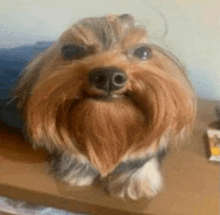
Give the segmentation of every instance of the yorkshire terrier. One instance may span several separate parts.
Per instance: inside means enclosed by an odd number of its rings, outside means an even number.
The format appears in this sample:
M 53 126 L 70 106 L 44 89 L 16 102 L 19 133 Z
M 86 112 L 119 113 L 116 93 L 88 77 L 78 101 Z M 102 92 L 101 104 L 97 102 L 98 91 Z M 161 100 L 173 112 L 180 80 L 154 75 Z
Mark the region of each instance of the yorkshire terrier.
M 98 181 L 103 188 L 111 195 L 122 198 L 128 198 L 136 200 L 144 196 L 151 197 L 158 193 L 162 186 L 162 179 L 160 171 L 160 160 L 170 144 L 187 136 L 194 122 L 196 98 L 185 70 L 181 63 L 169 52 L 156 45 L 151 44 L 145 28 L 135 25 L 134 17 L 128 14 L 121 15 L 111 15 L 104 17 L 83 19 L 66 30 L 54 44 L 29 63 L 21 76 L 16 90 L 17 106 L 23 117 L 27 134 L 34 146 L 46 148 L 50 154 L 49 160 L 55 173 L 58 178 L 72 185 L 81 186 L 86 186 Z

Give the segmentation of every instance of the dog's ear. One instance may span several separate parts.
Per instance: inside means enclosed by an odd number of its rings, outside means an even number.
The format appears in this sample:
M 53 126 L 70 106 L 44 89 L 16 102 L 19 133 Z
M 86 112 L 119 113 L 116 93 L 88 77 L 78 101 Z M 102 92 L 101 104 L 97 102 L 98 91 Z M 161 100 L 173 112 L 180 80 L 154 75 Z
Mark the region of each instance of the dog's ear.
M 51 53 L 52 49 L 52 47 L 49 48 L 42 52 L 35 58 L 28 63 L 28 64 L 21 73 L 17 80 L 15 84 L 15 88 L 14 92 L 15 100 L 17 104 L 18 109 L 22 110 L 24 107 L 34 85 L 40 74 L 40 72 L 45 64 L 47 60 L 49 53 Z
M 121 14 L 123 15 L 119 15 L 118 17 L 121 22 L 122 28 L 124 31 L 124 32 L 129 29 L 131 29 L 135 27 L 135 20 L 133 16 L 129 14 Z
M 152 59 L 156 64 L 159 67 L 165 71 L 166 71 L 173 76 L 172 77 L 180 79 L 181 79 L 185 84 L 187 79 L 187 84 L 190 84 L 186 71 L 186 68 L 184 64 L 173 54 L 167 50 L 161 47 L 154 44 L 150 44 L 149 46 L 152 51 L 152 54 L 154 58 Z
M 127 23 L 125 22 L 130 23 L 130 25 L 134 25 L 134 23 L 135 21 L 133 16 L 129 14 L 121 14 L 123 15 L 119 15 L 118 17 L 122 22 Z
M 150 47 L 152 51 L 152 60 L 155 64 L 158 67 L 164 71 L 169 75 L 175 80 L 175 85 L 180 87 L 173 87 L 172 93 L 173 92 L 175 91 L 176 97 L 177 99 L 175 103 L 176 108 L 178 111 L 178 120 L 179 127 L 191 128 L 194 123 L 196 114 L 197 104 L 197 98 L 190 81 L 188 77 L 186 67 L 180 62 L 178 58 L 177 58 L 170 52 L 156 45 L 151 44 Z M 183 89 L 182 91 L 177 89 Z
M 159 67 L 171 75 L 175 79 L 179 82 L 181 83 L 181 84 L 185 89 L 191 96 L 192 100 L 194 100 L 194 98 L 196 102 L 195 93 L 191 84 L 191 82 L 188 77 L 187 70 L 186 66 L 173 54 L 165 49 L 162 48 L 154 44 L 150 44 L 152 45 L 149 45 L 153 53 L 152 56 L 153 54 L 154 59 L 152 59 L 156 64 Z

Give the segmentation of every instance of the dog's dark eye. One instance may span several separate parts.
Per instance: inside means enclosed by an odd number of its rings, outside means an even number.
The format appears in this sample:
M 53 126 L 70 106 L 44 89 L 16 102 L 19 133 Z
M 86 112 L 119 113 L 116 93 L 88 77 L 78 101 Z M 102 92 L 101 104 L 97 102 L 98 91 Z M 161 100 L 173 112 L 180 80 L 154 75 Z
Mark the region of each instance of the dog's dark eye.
M 64 58 L 69 59 L 79 59 L 85 56 L 87 53 L 84 47 L 79 45 L 74 44 L 72 45 L 73 44 L 65 46 L 62 49 L 62 54 Z
M 138 58 L 142 60 L 145 60 L 150 58 L 151 56 L 151 50 L 150 48 L 146 46 L 141 46 L 143 47 L 140 47 L 135 50 L 134 49 L 133 55 Z

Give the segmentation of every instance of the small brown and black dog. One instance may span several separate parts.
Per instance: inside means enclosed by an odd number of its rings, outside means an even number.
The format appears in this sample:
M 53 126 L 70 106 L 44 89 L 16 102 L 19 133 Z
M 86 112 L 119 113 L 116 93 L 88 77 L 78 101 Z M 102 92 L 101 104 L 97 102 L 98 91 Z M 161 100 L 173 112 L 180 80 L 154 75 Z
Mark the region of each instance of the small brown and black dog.
M 156 45 L 150 43 L 146 29 L 136 25 L 133 16 L 126 14 L 118 16 L 114 15 L 97 18 L 86 18 L 73 25 L 62 34 L 58 41 L 28 64 L 20 79 L 16 92 L 17 106 L 23 117 L 28 135 L 34 146 L 43 146 L 51 153 L 50 162 L 58 178 L 70 184 L 80 186 L 89 185 L 98 180 L 101 185 L 112 195 L 123 198 L 127 197 L 135 200 L 145 196 L 153 196 L 158 193 L 162 185 L 161 174 L 159 168 L 160 159 L 163 153 L 173 141 L 180 140 L 187 135 L 191 128 L 195 117 L 196 97 L 182 65 L 173 55 Z

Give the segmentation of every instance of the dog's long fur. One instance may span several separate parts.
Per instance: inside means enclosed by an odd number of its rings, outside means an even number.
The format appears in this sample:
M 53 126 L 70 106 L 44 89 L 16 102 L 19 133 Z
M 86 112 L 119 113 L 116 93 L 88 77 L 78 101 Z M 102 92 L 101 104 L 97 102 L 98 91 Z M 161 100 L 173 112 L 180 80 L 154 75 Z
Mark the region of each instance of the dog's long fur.
M 149 196 L 154 195 L 161 186 L 161 177 L 159 171 L 157 155 L 182 134 L 186 136 L 192 125 L 195 117 L 196 99 L 189 80 L 183 66 L 172 54 L 149 42 L 147 31 L 142 27 L 136 26 L 132 15 L 110 16 L 98 18 L 86 18 L 73 25 L 62 34 L 58 41 L 28 64 L 20 79 L 16 92 L 18 106 L 26 124 L 26 128 L 31 141 L 36 146 L 43 146 L 51 152 L 51 163 L 60 178 L 76 185 L 90 185 L 98 176 L 110 193 L 122 197 L 127 196 L 134 199 L 140 198 L 145 195 Z M 88 82 L 89 74 L 94 68 L 113 67 L 119 68 L 126 73 L 128 80 L 123 88 L 115 92 L 114 96 L 110 98 L 101 98 L 102 91 L 91 86 Z M 70 44 L 79 44 L 87 51 L 82 58 L 73 60 L 63 57 L 62 52 L 63 47 Z M 137 48 L 147 45 L 152 54 L 147 60 L 141 60 L 134 56 L 134 52 Z

